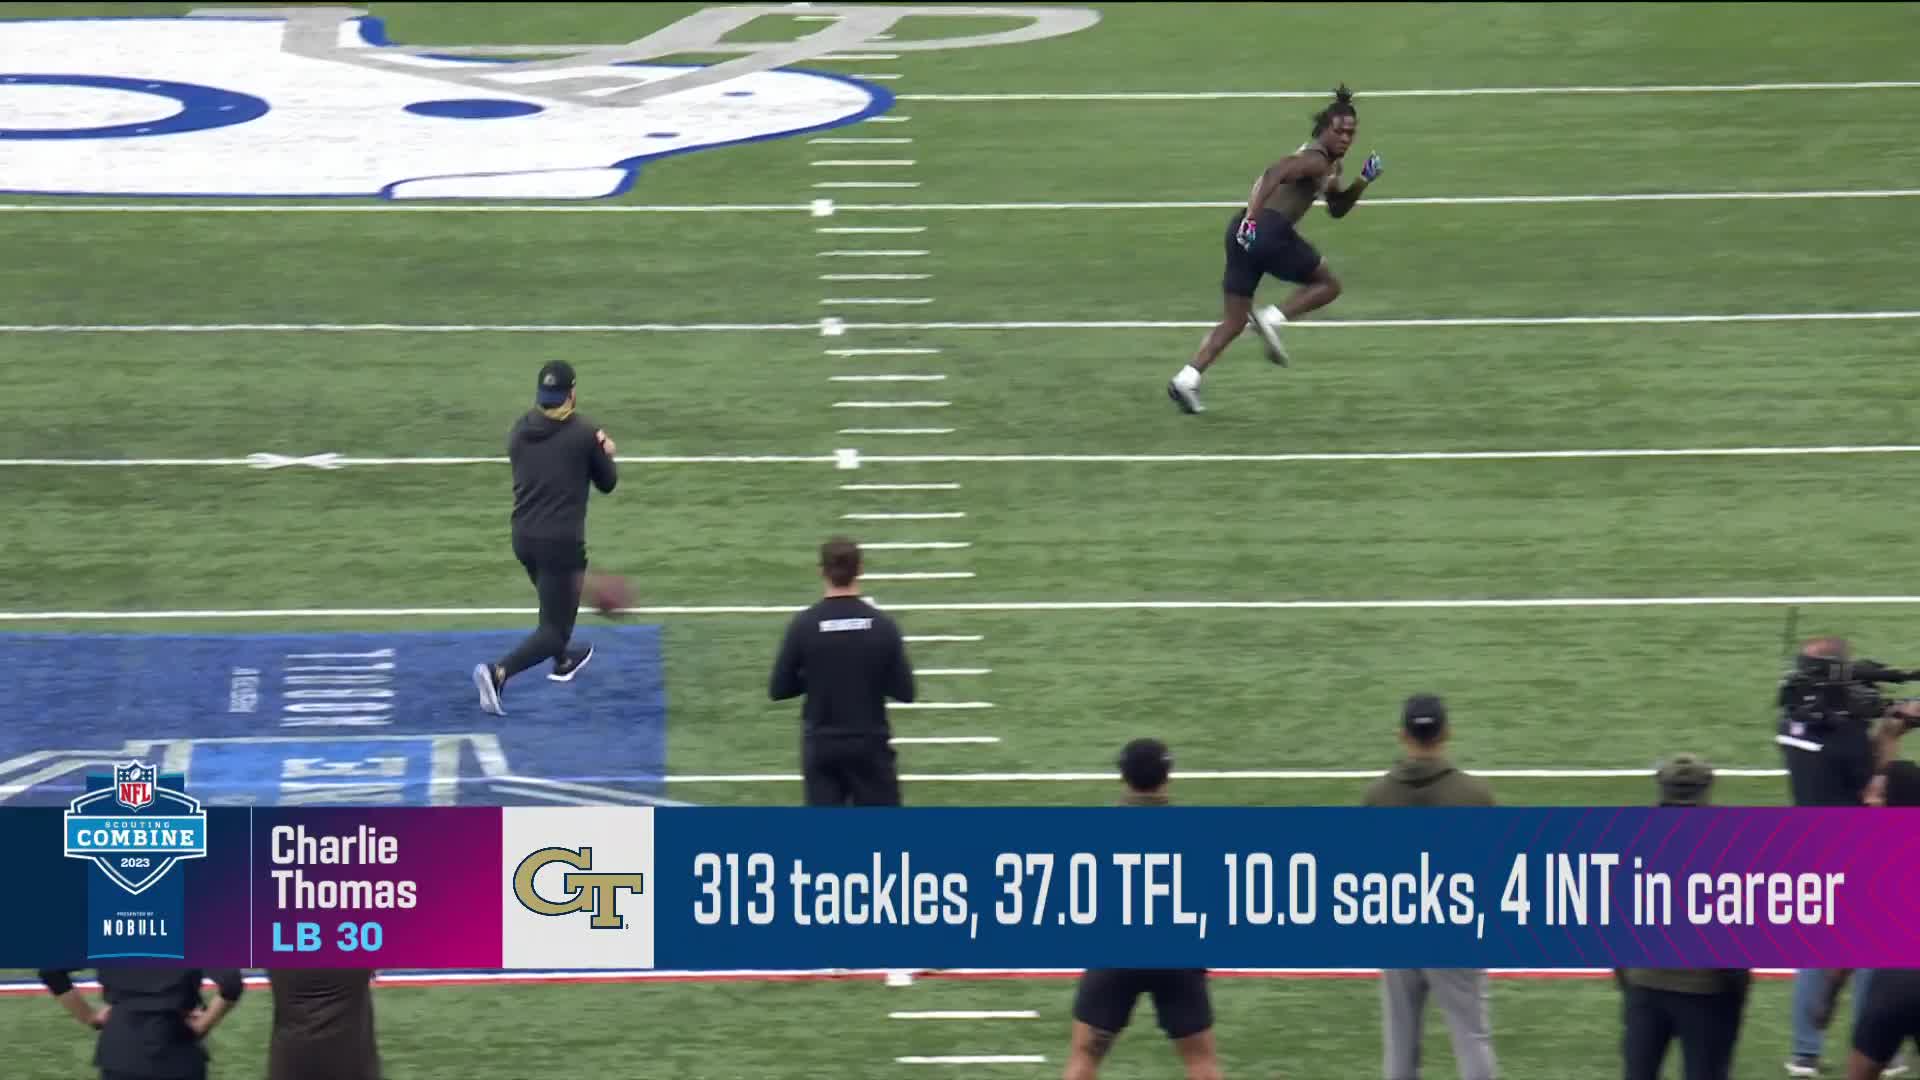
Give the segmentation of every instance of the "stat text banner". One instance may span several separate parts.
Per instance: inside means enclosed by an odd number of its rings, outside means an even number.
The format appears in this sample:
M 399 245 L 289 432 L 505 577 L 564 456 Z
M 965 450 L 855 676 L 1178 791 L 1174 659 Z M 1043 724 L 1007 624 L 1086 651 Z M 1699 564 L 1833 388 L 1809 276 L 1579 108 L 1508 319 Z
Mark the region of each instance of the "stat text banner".
M 1920 812 L 1870 809 L 1352 809 L 1318 808 L 907 809 L 560 808 L 196 809 L 164 804 L 140 836 L 145 806 L 104 813 L 102 796 L 76 826 L 73 812 L 33 807 L 0 811 L 0 847 L 21 884 L 0 899 L 0 967 L 190 963 L 196 966 L 681 970 L 1121 966 L 1250 968 L 1505 967 L 1920 967 L 1920 933 L 1906 915 L 1920 886 Z M 174 860 L 157 881 L 142 843 Z M 99 860 L 136 860 L 123 872 Z

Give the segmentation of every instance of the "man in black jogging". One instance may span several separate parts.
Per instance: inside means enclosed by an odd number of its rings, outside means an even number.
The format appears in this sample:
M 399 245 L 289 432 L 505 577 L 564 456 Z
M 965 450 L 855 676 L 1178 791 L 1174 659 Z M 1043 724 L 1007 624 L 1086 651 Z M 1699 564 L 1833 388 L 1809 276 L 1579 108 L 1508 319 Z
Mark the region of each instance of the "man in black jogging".
M 510 678 L 549 659 L 554 663 L 549 679 L 569 682 L 594 655 L 591 644 L 568 648 L 578 612 L 587 558 L 585 535 L 589 485 L 610 494 L 617 483 L 613 440 L 576 409 L 574 369 L 562 360 L 546 364 L 539 373 L 535 406 L 519 419 L 509 435 L 508 448 L 513 471 L 512 548 L 538 593 L 540 625 L 512 653 L 492 664 L 477 664 L 471 673 L 484 711 L 505 716 L 501 693 Z
M 820 548 L 821 573 L 827 583 L 825 598 L 792 618 L 771 673 L 769 692 L 775 702 L 805 695 L 802 759 L 806 806 L 900 806 L 902 800 L 885 701 L 912 702 L 915 696 L 914 675 L 901 632 L 893 619 L 860 596 L 861 550 L 852 540 L 835 536 Z

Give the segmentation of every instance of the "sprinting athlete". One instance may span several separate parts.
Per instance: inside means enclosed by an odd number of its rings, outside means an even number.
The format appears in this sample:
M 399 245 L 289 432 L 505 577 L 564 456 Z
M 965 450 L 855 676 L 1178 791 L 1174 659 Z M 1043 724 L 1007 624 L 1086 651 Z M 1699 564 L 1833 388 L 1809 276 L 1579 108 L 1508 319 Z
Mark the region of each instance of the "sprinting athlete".
M 1354 140 L 1358 122 L 1352 91 L 1342 84 L 1333 102 L 1315 115 L 1311 141 L 1264 171 L 1254 185 L 1245 208 L 1231 218 L 1225 235 L 1224 312 L 1221 320 L 1209 333 L 1191 362 L 1176 374 L 1167 387 L 1168 396 L 1182 411 L 1192 415 L 1205 411 L 1197 393 L 1203 374 L 1249 323 L 1259 332 L 1271 362 L 1284 366 L 1289 361 L 1277 328 L 1333 301 L 1343 288 L 1318 251 L 1295 228 L 1318 199 L 1324 199 L 1332 217 L 1345 217 L 1383 168 L 1378 153 L 1367 157 L 1358 179 L 1344 189 L 1339 188 L 1343 160 Z M 1266 274 L 1301 286 L 1280 305 L 1253 310 L 1255 290 Z

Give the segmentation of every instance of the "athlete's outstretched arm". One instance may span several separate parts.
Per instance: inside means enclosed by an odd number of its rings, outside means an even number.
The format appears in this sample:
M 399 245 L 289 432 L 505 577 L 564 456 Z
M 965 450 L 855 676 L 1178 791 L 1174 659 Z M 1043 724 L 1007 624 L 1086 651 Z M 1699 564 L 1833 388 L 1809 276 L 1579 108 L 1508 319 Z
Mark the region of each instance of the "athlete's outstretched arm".
M 1336 219 L 1345 216 L 1357 203 L 1371 182 L 1383 171 L 1378 154 L 1369 157 L 1363 166 L 1361 176 L 1342 191 L 1328 190 L 1325 196 L 1329 214 Z

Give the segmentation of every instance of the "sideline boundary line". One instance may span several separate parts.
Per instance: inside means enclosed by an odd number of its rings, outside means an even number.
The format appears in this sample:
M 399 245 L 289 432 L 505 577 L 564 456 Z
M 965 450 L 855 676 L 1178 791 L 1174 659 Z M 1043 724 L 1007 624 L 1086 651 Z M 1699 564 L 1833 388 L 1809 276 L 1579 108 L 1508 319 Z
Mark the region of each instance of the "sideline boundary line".
M 758 323 L 506 324 L 308 323 L 54 324 L 0 324 L 0 334 L 145 333 L 590 333 L 617 334 L 650 332 L 671 333 L 804 331 L 837 337 L 849 331 L 1008 330 L 1187 330 L 1213 327 L 1217 321 L 1169 320 L 1043 321 L 850 322 L 831 317 L 811 322 Z M 1907 320 L 1920 319 L 1920 310 L 1582 316 L 1501 316 L 1394 319 L 1308 320 L 1288 325 L 1293 329 L 1407 328 L 1697 324 Z
M 0 213 L 216 214 L 335 213 L 630 214 L 701 214 L 796 213 L 815 214 L 813 204 L 433 204 L 187 203 L 0 203 Z M 1920 197 L 1920 189 L 1890 188 L 1884 189 L 1767 191 L 1667 192 L 1461 196 L 1387 196 L 1365 200 L 1361 209 L 1400 206 L 1568 205 L 1621 202 L 1814 200 Z M 1070 202 L 1043 201 L 963 202 L 900 204 L 834 203 L 834 212 L 998 212 L 1009 211 L 1229 209 L 1244 203 L 1201 200 L 1143 200 Z
M 1366 98 L 1442 98 L 1492 96 L 1683 94 L 1885 90 L 1920 88 L 1920 81 L 1860 81 L 1852 82 L 1803 82 L 1706 84 L 1583 85 L 1382 90 L 1366 91 Z M 1210 91 L 1176 92 L 1134 91 L 1085 92 L 921 93 L 898 95 L 896 100 L 956 103 L 1035 101 L 1205 101 L 1228 100 L 1320 100 L 1329 96 L 1323 91 Z
M 1749 606 L 1920 606 L 1920 595 L 1852 595 L 1746 596 L 1728 595 L 1689 597 L 1584 597 L 1225 601 L 1202 600 L 1040 601 L 886 603 L 887 611 L 954 612 L 1069 612 L 1167 610 L 1250 610 L 1259 611 L 1330 610 L 1564 609 Z M 129 610 L 123 611 L 0 611 L 0 622 L 359 618 L 522 617 L 538 613 L 536 607 L 470 607 Z M 799 607 L 786 605 L 649 606 L 620 609 L 619 615 L 794 615 Z
M 1385 769 L 1345 770 L 1272 769 L 1268 770 L 1180 770 L 1175 776 L 1182 781 L 1260 780 L 1302 781 L 1307 780 L 1373 781 L 1385 773 Z M 904 773 L 899 779 L 919 783 L 990 783 L 1113 782 L 1115 776 L 1109 772 L 1031 772 L 1023 773 Z M 1472 774 L 1495 779 L 1637 779 L 1654 777 L 1656 770 L 1651 766 L 1642 768 L 1549 768 L 1475 769 Z M 800 773 L 675 774 L 654 779 L 670 784 L 718 784 L 797 783 L 804 779 Z M 1714 768 L 1715 776 L 1748 779 L 1780 778 L 1788 775 L 1784 768 Z
M 1920 453 L 1920 444 L 1868 445 L 1528 450 L 1299 452 L 1218 454 L 1202 453 L 1133 454 L 860 454 L 856 460 L 863 463 L 906 464 L 1087 463 L 1093 464 L 1290 463 L 1552 460 L 1883 455 Z M 507 457 L 359 457 L 329 453 L 302 456 L 258 453 L 245 457 L 81 459 L 69 458 L 0 458 L 0 468 L 248 467 L 263 469 L 302 466 L 330 470 L 354 466 L 452 466 L 509 464 Z M 773 464 L 843 465 L 841 455 L 690 455 L 619 457 L 619 463 L 632 465 Z M 842 485 L 855 490 L 914 487 L 932 490 L 930 485 Z M 922 376 L 846 376 L 850 378 L 926 378 Z
M 487 971 L 381 972 L 375 979 L 376 988 L 404 986 L 443 987 L 465 986 L 677 982 L 795 982 L 884 981 L 891 971 L 874 969 L 832 969 L 799 971 L 736 970 L 701 972 L 665 971 Z M 1077 978 L 1080 969 L 952 969 L 914 972 L 915 978 L 962 980 L 1028 980 Z M 1210 969 L 1210 975 L 1226 978 L 1306 979 L 1370 979 L 1378 977 L 1380 969 L 1245 969 Z M 1613 970 L 1588 968 L 1534 969 L 1489 969 L 1490 977 L 1515 980 L 1593 980 L 1613 978 Z M 0 982 L 0 996 L 35 996 L 47 993 L 39 982 Z M 1794 977 L 1792 969 L 1754 969 L 1755 976 L 1778 979 Z M 75 988 L 93 992 L 100 990 L 98 980 L 74 980 Z M 248 988 L 268 986 L 265 976 L 245 976 Z

